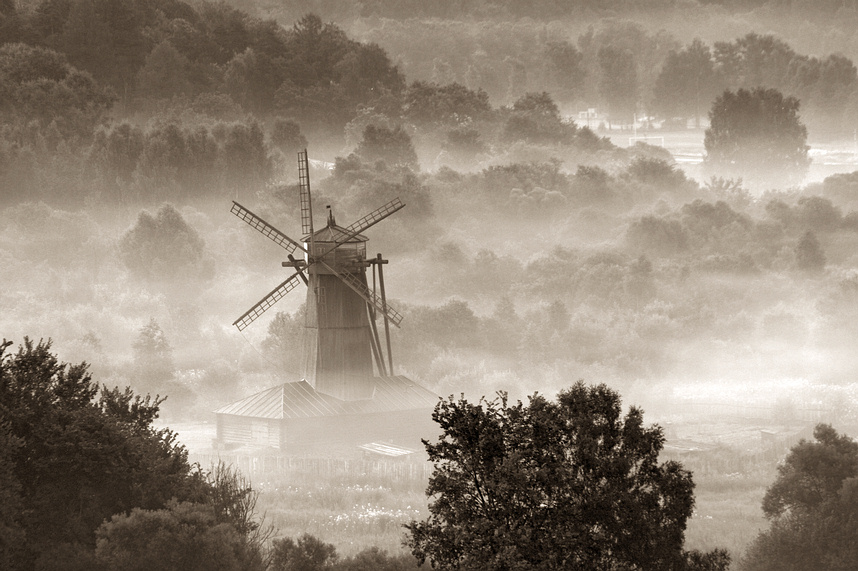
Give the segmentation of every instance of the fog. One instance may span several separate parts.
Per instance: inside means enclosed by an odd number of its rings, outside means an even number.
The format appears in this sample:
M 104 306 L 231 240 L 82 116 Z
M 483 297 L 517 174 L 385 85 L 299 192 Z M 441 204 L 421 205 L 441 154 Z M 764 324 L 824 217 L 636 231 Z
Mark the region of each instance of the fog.
M 240 333 L 232 322 L 289 275 L 283 251 L 229 213 L 235 199 L 296 240 L 302 237 L 296 151 L 308 147 L 314 212 L 331 207 L 339 223 L 349 223 L 398 196 L 407 206 L 368 231 L 367 255 L 384 254 L 387 297 L 405 319 L 392 333 L 394 370 L 440 396 L 553 395 L 578 380 L 608 384 L 667 430 L 668 452 L 699 471 L 701 520 L 690 522 L 689 542 L 700 549 L 724 545 L 738 555 L 763 524 L 758 503 L 781 455 L 817 421 L 858 436 L 858 147 L 855 143 L 858 47 L 850 26 L 855 16 L 794 8 L 775 18 L 777 2 L 681 3 L 652 10 L 593 5 L 565 13 L 551 3 L 485 2 L 482 10 L 448 6 L 448 14 L 393 1 L 360 11 L 335 1 L 319 7 L 326 26 L 312 52 L 300 52 L 302 34 L 312 27 L 292 8 L 244 0 L 232 11 L 199 8 L 203 22 L 240 21 L 248 37 L 232 47 L 201 23 L 191 39 L 151 17 L 140 25 L 141 53 L 111 62 L 75 49 L 75 35 L 50 33 L 38 2 L 18 2 L 19 32 L 4 15 L 0 76 L 11 86 L 3 94 L 0 151 L 0 330 L 6 340 L 50 338 L 63 361 L 87 361 L 98 382 L 167 396 L 160 422 L 176 427 L 192 454 L 210 455 L 216 408 L 273 386 L 300 380 L 305 288 L 301 285 Z M 714 164 L 704 142 L 712 102 L 722 91 L 772 87 L 797 100 L 811 160 L 791 184 L 777 177 L 795 165 L 740 172 Z M 396 550 L 397 522 L 424 512 L 421 483 L 342 475 L 334 506 L 370 501 L 391 524 L 381 541 Z M 298 488 L 313 485 L 309 476 L 279 493 L 259 475 L 264 499 L 277 509 L 307 501 Z M 283 519 L 284 533 L 298 533 L 301 525 L 331 542 L 349 536 L 344 527 L 326 527 L 311 514 L 304 523 Z M 670 62 L 706 51 L 701 69 L 670 74 Z M 723 484 L 740 515 L 725 516 L 715 508 Z M 369 526 L 346 553 L 365 545 L 379 529 Z M 315 57 L 336 43 L 341 62 Z M 367 125 L 381 128 L 381 142 L 369 140 Z M 761 441 L 761 431 L 777 435 L 773 446 Z M 266 26 L 272 18 L 286 31 L 279 35 Z M 220 46 L 208 55 L 194 45 Z M 266 48 L 283 57 L 263 60 Z

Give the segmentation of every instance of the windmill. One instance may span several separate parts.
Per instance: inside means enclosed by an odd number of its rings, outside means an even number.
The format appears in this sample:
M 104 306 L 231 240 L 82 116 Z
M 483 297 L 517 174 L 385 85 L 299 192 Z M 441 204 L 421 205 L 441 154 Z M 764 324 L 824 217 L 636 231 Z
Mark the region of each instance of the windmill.
M 376 382 L 375 370 L 381 378 L 393 374 L 390 338 L 390 323 L 398 327 L 403 317 L 387 303 L 384 286 L 383 265 L 387 263 L 380 254 L 373 258 L 367 258 L 365 231 L 405 206 L 398 197 L 346 227 L 337 225 L 332 210 L 328 206 L 327 225 L 319 231 L 314 229 L 308 162 L 306 149 L 298 153 L 299 193 L 303 237 L 300 241 L 294 240 L 237 202 L 233 202 L 231 212 L 287 251 L 288 260 L 281 265 L 295 269 L 294 273 L 270 292 L 233 323 L 241 332 L 275 303 L 303 283 L 307 286 L 305 331 L 303 353 L 304 378 L 320 393 L 345 401 L 353 401 L 372 398 Z M 386 347 L 382 348 L 376 323 L 379 316 L 383 318 Z M 366 270 L 371 267 L 373 289 L 369 288 Z

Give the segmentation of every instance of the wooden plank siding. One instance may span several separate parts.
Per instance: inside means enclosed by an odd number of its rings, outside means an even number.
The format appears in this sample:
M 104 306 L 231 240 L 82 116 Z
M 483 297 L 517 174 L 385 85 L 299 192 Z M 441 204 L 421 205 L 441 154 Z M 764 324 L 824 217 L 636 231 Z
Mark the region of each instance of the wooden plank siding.
M 371 349 L 371 334 L 365 301 L 353 291 L 336 276 L 311 274 L 307 300 L 307 319 L 305 328 L 304 367 L 304 376 L 318 391 L 343 400 L 354 400 L 371 398 L 374 384 L 372 380 L 374 370 Z
M 332 448 L 356 448 L 360 445 L 376 441 L 387 442 L 415 450 L 422 450 L 421 438 L 437 438 L 439 429 L 431 419 L 431 409 L 317 417 L 284 419 L 267 419 L 224 414 L 217 415 L 217 440 L 223 445 L 239 445 L 275 449 L 288 453 L 304 453 Z
M 280 420 L 232 415 L 217 415 L 217 440 L 224 443 L 237 443 L 246 444 L 257 447 L 269 448 L 280 448 L 282 444 L 283 427 Z

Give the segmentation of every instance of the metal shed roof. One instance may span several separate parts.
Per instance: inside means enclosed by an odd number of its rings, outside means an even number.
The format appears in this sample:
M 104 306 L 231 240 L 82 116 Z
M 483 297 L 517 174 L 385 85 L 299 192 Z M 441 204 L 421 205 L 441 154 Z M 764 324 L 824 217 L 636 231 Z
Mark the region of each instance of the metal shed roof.
M 227 405 L 215 411 L 216 414 L 222 414 L 272 419 L 286 419 L 319 417 L 354 414 L 361 414 L 433 408 L 440 398 L 436 395 L 404 376 L 374 377 L 375 385 L 373 398 L 355 401 L 343 401 L 316 391 L 310 384 L 303 380 L 276 386 Z

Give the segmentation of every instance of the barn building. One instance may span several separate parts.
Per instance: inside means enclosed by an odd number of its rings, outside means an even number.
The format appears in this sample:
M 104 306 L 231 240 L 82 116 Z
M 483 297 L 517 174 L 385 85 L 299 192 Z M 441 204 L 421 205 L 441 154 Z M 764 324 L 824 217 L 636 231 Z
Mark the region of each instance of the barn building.
M 221 446 L 245 445 L 272 448 L 286 453 L 327 452 L 354 450 L 359 446 L 374 442 L 383 442 L 407 449 L 418 450 L 422 448 L 420 439 L 435 436 L 439 428 L 431 421 L 431 413 L 438 400 L 436 395 L 403 376 L 375 377 L 374 393 L 370 399 L 344 401 L 317 391 L 306 380 L 281 384 L 220 408 L 216 411 L 217 441 Z

